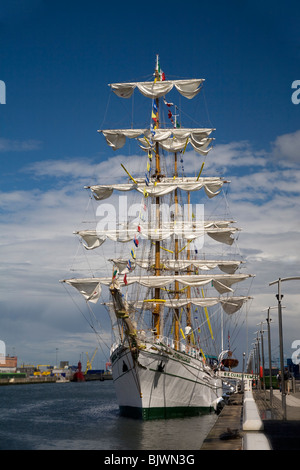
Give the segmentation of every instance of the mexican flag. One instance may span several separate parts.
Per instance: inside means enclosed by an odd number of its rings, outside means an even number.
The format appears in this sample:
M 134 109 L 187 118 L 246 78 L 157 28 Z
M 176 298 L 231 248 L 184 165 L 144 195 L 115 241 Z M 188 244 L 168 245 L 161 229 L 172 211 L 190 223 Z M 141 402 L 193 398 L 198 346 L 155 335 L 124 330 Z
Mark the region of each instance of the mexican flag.
M 160 82 L 161 81 L 165 81 L 165 74 L 161 69 L 159 61 L 159 57 L 157 54 L 156 59 L 156 72 L 158 72 Z

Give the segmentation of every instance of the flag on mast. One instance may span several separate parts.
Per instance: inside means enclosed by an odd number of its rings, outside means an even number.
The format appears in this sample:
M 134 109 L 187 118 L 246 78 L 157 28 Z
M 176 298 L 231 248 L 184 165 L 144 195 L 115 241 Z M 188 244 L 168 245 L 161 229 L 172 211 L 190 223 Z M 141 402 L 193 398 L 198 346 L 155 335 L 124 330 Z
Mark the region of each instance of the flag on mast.
M 161 81 L 165 81 L 165 74 L 161 69 L 159 61 L 159 55 L 157 55 L 156 58 L 156 69 L 155 69 L 159 77 L 160 82 Z

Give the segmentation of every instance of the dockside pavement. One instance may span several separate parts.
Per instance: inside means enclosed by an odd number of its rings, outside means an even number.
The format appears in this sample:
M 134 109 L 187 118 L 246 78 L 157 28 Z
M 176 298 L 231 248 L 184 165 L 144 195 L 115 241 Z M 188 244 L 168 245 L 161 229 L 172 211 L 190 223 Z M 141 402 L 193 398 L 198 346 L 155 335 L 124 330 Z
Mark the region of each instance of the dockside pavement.
M 271 408 L 270 397 L 270 392 L 262 390 L 253 390 L 253 395 L 257 405 L 264 428 L 263 432 L 270 444 L 271 450 L 300 450 L 300 390 L 295 393 L 286 394 L 286 419 L 283 418 L 281 394 L 279 390 L 273 390 L 273 405 Z

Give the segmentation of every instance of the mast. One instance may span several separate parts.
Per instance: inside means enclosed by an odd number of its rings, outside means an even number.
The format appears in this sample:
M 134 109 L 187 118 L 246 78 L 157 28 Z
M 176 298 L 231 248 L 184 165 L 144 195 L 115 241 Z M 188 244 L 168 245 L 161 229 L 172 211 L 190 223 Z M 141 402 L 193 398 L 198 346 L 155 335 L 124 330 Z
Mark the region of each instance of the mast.
M 154 333 L 157 338 L 161 334 L 160 309 L 160 305 L 159 301 L 160 297 L 160 288 L 155 288 L 155 299 L 158 301 L 154 310 L 153 311 L 153 324 L 155 332 Z M 160 277 L 160 241 L 155 241 L 155 275 Z M 159 181 L 161 175 L 159 145 L 156 141 L 155 150 L 155 159 L 156 165 L 155 172 L 156 180 Z M 156 198 L 156 222 L 160 228 L 160 198 L 158 195 Z M 159 128 L 159 98 L 155 98 L 156 103 L 157 113 L 156 127 Z M 160 79 L 159 75 L 158 64 L 158 54 L 157 57 L 155 72 L 155 82 Z
M 175 308 L 174 311 L 174 342 L 175 350 L 179 350 L 179 309 Z M 178 190 L 176 187 L 175 192 L 175 206 L 174 223 L 178 222 L 177 221 L 178 211 Z M 177 262 L 179 253 L 178 246 L 178 236 L 175 235 L 175 259 Z M 177 153 L 175 153 L 174 158 L 174 175 L 176 179 L 178 177 L 177 164 Z M 175 284 L 175 298 L 179 300 L 179 283 L 176 279 Z M 175 275 L 178 275 L 178 271 L 175 271 Z
M 191 328 L 191 305 L 190 302 L 187 306 L 186 311 L 186 323 L 187 327 Z M 188 219 L 190 222 L 190 192 L 188 192 Z M 190 260 L 190 243 L 188 239 L 187 246 L 187 260 Z M 190 286 L 188 286 L 187 291 L 187 296 L 189 300 L 191 297 L 191 290 Z M 189 333 L 187 336 L 187 344 L 190 345 L 191 339 L 191 337 Z M 191 268 L 189 265 L 188 270 L 188 274 L 189 276 L 191 272 Z

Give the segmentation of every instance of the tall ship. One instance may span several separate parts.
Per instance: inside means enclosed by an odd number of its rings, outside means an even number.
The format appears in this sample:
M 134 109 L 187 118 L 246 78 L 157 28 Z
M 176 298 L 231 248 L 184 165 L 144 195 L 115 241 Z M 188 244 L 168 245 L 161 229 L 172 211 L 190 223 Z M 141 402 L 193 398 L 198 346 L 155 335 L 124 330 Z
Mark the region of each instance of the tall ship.
M 232 319 L 250 298 L 244 291 L 237 293 L 237 287 L 252 276 L 243 272 L 244 263 L 232 248 L 239 230 L 230 216 L 216 217 L 215 211 L 207 215 L 206 202 L 218 197 L 229 182 L 218 176 L 205 176 L 204 163 L 213 146 L 213 127 L 183 127 L 184 116 L 179 105 L 167 99 L 171 90 L 180 101 L 188 101 L 198 97 L 205 79 L 168 80 L 162 72 L 157 55 L 154 73 L 148 81 L 109 84 L 111 92 L 121 99 L 130 100 L 138 91 L 146 100 L 147 126 L 140 128 L 102 129 L 97 132 L 103 135 L 108 146 L 117 151 L 129 143 L 140 152 L 144 170 L 142 175 L 128 169 L 125 159 L 121 165 L 125 181 L 108 184 L 103 174 L 101 184 L 87 186 L 91 198 L 98 203 L 97 215 L 108 213 L 107 218 L 103 218 L 93 227 L 75 232 L 88 255 L 97 250 L 102 250 L 100 259 L 108 258 L 108 272 L 104 276 L 100 268 L 90 277 L 77 277 L 60 281 L 77 289 L 84 298 L 88 308 L 96 307 L 100 316 L 105 308 L 109 314 L 113 336 L 110 351 L 113 379 L 121 415 L 145 419 L 171 418 L 197 415 L 216 409 L 223 393 L 222 380 L 218 371 L 225 365 L 221 362 L 228 351 L 224 351 L 223 334 L 227 319 Z M 186 174 L 183 166 L 185 155 L 190 149 L 198 162 L 197 172 L 192 177 Z M 123 206 L 126 195 L 134 195 L 130 205 Z M 119 214 L 116 221 L 114 205 L 119 205 Z

